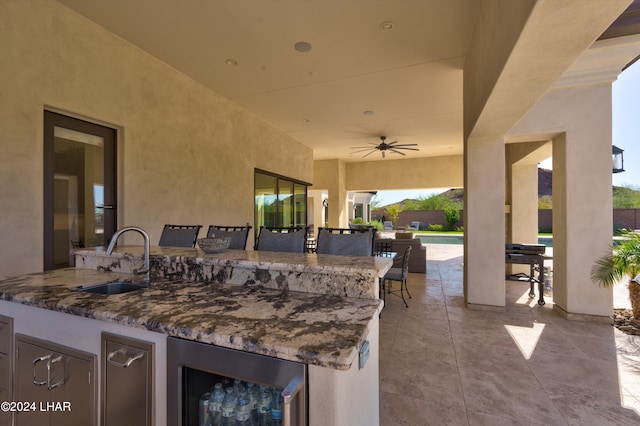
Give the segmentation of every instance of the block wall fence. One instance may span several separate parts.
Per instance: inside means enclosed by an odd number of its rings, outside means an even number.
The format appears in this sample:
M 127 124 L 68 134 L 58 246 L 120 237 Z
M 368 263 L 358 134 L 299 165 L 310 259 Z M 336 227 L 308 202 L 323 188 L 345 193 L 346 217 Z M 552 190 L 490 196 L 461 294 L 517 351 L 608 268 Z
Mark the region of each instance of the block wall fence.
M 437 224 L 448 225 L 442 210 L 408 210 L 399 213 L 398 219 L 394 225 L 395 228 L 403 228 L 411 224 L 411 222 L 417 221 L 424 225 L 433 224 Z M 619 229 L 623 228 L 630 229 L 640 229 L 640 209 L 624 208 L 626 209 L 613 209 L 613 218 L 612 229 Z M 538 228 L 544 231 L 552 230 L 552 210 L 548 209 L 540 209 L 538 212 Z M 390 220 L 388 213 L 384 210 L 374 210 L 371 218 L 380 220 L 384 216 L 386 220 Z M 463 215 L 461 210 L 461 220 L 454 226 L 465 226 L 462 219 Z

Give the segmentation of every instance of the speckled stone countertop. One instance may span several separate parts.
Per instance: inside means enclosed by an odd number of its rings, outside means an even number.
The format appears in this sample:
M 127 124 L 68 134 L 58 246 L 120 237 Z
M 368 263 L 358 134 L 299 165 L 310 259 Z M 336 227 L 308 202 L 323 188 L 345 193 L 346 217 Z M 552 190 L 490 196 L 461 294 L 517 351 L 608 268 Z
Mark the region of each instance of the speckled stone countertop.
M 315 254 L 289 253 L 262 251 L 227 250 L 219 254 L 208 254 L 197 248 L 151 247 L 151 270 L 157 276 L 177 280 L 200 281 L 225 284 L 248 285 L 260 285 L 268 288 L 327 294 L 352 298 L 378 298 L 379 280 L 391 267 L 393 262 L 390 257 L 321 255 Z M 112 255 L 106 255 L 106 250 L 102 247 L 75 250 L 76 268 L 94 269 L 103 268 L 118 272 L 129 272 L 142 266 L 143 250 L 141 246 L 125 246 L 117 246 Z
M 46 309 L 145 329 L 168 335 L 269 356 L 342 370 L 348 369 L 357 357 L 358 352 L 382 306 L 379 300 L 271 289 L 257 285 L 251 286 L 221 285 L 216 283 L 155 280 L 149 288 L 121 294 L 105 295 L 77 291 L 73 288 L 120 278 L 132 278 L 131 274 L 72 268 L 53 271 L 0 278 L 0 299 Z

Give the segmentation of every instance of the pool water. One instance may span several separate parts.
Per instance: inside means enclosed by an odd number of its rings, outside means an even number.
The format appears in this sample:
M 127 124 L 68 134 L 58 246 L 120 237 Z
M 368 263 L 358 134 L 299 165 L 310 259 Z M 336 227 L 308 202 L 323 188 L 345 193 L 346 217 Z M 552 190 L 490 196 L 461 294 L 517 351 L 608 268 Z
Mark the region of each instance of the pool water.
M 420 234 L 416 236 L 420 239 L 422 244 L 463 244 L 464 240 L 464 235 L 444 235 L 424 234 Z M 551 236 L 539 236 L 538 239 L 538 244 L 542 244 L 548 247 L 553 247 L 553 240 Z

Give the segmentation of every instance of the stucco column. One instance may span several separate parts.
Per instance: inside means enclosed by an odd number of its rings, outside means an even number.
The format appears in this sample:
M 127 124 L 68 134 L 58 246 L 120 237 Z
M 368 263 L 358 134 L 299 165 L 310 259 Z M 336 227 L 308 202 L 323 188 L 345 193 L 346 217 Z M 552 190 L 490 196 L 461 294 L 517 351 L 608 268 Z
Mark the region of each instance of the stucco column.
M 600 101 L 591 113 L 598 115 L 597 120 L 588 113 L 582 118 L 578 126 L 572 126 L 571 130 L 555 139 L 553 143 L 553 198 L 554 308 L 566 317 L 577 318 L 584 314 L 607 317 L 611 315 L 613 306 L 612 289 L 603 289 L 590 281 L 590 270 L 596 259 L 605 253 L 612 241 L 611 116 L 610 97 L 598 96 Z
M 311 189 L 316 190 L 328 190 L 328 227 L 346 227 L 348 222 L 346 208 L 347 200 L 345 163 L 339 160 L 322 160 L 314 162 L 314 183 Z M 324 226 L 324 224 L 315 226 Z
M 538 231 L 538 175 L 537 164 L 514 164 L 511 168 L 511 174 L 512 182 L 510 214 L 511 214 L 511 242 L 519 242 L 529 244 L 536 244 Z
M 507 241 L 514 243 L 537 244 L 538 224 L 538 173 L 537 164 L 512 164 L 507 166 L 509 171 L 508 175 L 510 176 L 508 188 L 509 210 L 507 214 Z M 528 265 L 520 265 L 508 264 L 506 269 L 508 273 L 530 273 Z
M 465 141 L 464 176 L 464 222 L 465 232 L 464 293 L 467 307 L 505 307 L 504 255 L 505 233 L 505 148 L 503 139 L 484 140 L 477 138 Z

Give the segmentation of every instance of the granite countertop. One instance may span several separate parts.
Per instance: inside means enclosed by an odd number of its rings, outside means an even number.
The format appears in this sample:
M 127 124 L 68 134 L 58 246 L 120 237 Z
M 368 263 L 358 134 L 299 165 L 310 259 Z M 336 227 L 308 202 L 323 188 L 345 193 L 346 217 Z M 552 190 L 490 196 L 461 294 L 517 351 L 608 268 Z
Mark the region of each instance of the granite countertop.
M 0 299 L 64 313 L 131 326 L 182 338 L 279 358 L 342 370 L 348 369 L 357 357 L 360 346 L 367 337 L 371 324 L 382 308 L 382 301 L 373 299 L 349 298 L 332 295 L 308 293 L 251 286 L 224 285 L 212 283 L 158 280 L 150 288 L 116 295 L 103 295 L 77 291 L 72 288 L 122 278 L 132 279 L 132 274 L 84 269 L 69 268 L 53 271 L 0 278 Z
M 152 274 L 156 276 L 176 280 L 250 286 L 257 285 L 273 289 L 328 294 L 341 297 L 377 299 L 379 295 L 379 281 L 392 266 L 394 260 L 390 257 L 322 255 L 314 254 L 259 251 L 230 250 L 217 254 L 208 254 L 197 248 L 159 247 L 155 246 L 150 248 L 150 262 Z M 141 267 L 143 258 L 143 247 L 124 245 L 116 247 L 112 254 L 108 255 L 103 247 L 74 250 L 76 267 L 84 269 L 101 269 L 116 272 L 130 272 Z
M 344 274 L 364 274 L 382 278 L 391 266 L 392 262 L 389 257 L 367 256 L 346 256 L 317 254 L 243 250 L 226 250 L 222 253 L 214 254 L 208 254 L 198 248 L 167 247 L 151 246 L 150 258 L 188 258 L 213 263 L 238 266 L 251 267 L 266 265 L 272 270 L 281 270 L 301 272 L 311 271 L 316 272 L 328 272 Z M 118 245 L 111 255 L 107 255 L 105 247 L 100 247 L 72 250 L 77 256 L 95 256 L 112 258 L 122 258 L 133 255 L 142 259 L 144 251 L 143 247 L 138 245 Z

